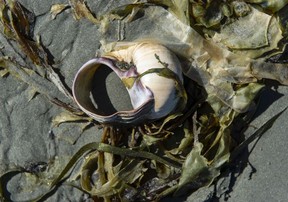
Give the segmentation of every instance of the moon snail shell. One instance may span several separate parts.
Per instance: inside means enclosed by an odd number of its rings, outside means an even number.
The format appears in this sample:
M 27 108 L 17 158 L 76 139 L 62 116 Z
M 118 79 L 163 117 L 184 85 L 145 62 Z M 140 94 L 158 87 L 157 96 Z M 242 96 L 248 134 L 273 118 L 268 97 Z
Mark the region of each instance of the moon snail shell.
M 75 77 L 72 88 L 75 101 L 84 112 L 100 123 L 113 124 L 137 124 L 148 121 L 159 119 L 177 111 L 182 110 L 186 103 L 187 97 L 183 85 L 183 78 L 181 69 L 181 65 L 177 57 L 172 52 L 162 45 L 153 43 L 137 43 L 129 47 L 108 53 L 102 57 L 95 58 L 88 61 L 80 68 Z M 99 67 L 103 68 L 103 66 L 112 69 L 124 84 L 129 94 L 133 110 L 121 111 L 106 115 L 100 114 L 93 104 L 89 96 L 93 83 L 93 78 Z

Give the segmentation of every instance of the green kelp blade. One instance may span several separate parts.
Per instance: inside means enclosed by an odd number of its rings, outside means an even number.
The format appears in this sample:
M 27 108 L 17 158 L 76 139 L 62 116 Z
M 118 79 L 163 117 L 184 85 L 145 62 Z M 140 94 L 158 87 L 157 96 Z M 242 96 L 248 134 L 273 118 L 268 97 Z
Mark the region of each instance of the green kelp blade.
M 135 77 L 130 77 L 126 78 L 122 78 L 122 82 L 123 82 L 125 87 L 129 89 L 131 89 L 133 86 L 137 78 Z
M 226 14 L 226 17 L 230 17 L 231 8 L 227 6 L 226 2 L 212 1 L 202 2 L 204 1 L 192 1 L 191 4 L 191 10 L 192 10 L 191 14 L 195 19 L 195 23 L 198 27 L 202 26 L 209 29 L 212 28 L 212 29 L 217 28 L 222 24 L 225 22 L 225 18 L 223 23 L 223 18 L 224 18 Z M 226 11 L 227 12 L 223 12 L 225 7 Z
M 7 17 L 7 6 L 5 0 L 0 0 L 0 20 L 3 27 L 3 33 L 6 35 L 8 39 L 13 39 L 15 37 L 13 31 L 12 27 L 10 25 L 9 19 Z
M 80 0 L 69 0 L 69 4 L 70 4 L 73 10 L 73 13 L 76 20 L 81 20 L 79 19 L 85 18 L 91 22 L 95 24 L 99 24 L 101 20 L 97 19 L 97 18 L 90 10 L 86 4 L 86 1 Z
M 228 82 L 221 81 L 219 80 L 218 86 L 211 86 L 210 84 L 211 89 L 209 89 L 209 94 L 207 100 L 215 112 L 218 117 L 221 117 L 226 114 L 229 113 L 229 110 L 232 109 L 239 113 L 245 113 L 249 108 L 253 102 L 253 101 L 258 94 L 259 92 L 264 86 L 258 83 L 250 83 L 246 85 L 241 86 L 241 88 L 234 90 L 232 84 Z M 254 66 L 258 68 L 257 64 Z M 223 88 L 218 88 L 221 87 Z
M 4 1 L 0 1 L 0 19 L 3 25 L 4 33 L 7 37 L 12 39 L 16 41 L 25 55 L 35 64 L 36 71 L 35 72 L 40 75 L 44 78 L 48 80 L 52 81 L 59 90 L 65 95 L 72 100 L 72 97 L 69 90 L 60 78 L 58 74 L 54 71 L 52 65 L 53 61 L 49 59 L 49 53 L 46 48 L 42 45 L 40 41 L 40 37 L 36 37 L 36 40 L 33 39 L 33 31 L 32 27 L 34 22 L 35 17 L 33 13 L 29 11 L 24 7 L 17 1 L 10 1 L 6 5 Z
M 217 39 L 223 43 L 228 47 L 232 49 L 254 49 L 263 47 L 269 45 L 268 37 L 267 35 L 270 19 L 271 21 L 271 16 L 268 15 L 255 9 L 253 9 L 250 14 L 244 17 L 240 18 L 236 21 L 223 27 L 220 33 L 217 33 L 214 37 L 215 41 Z M 256 33 L 255 28 L 258 28 Z
M 189 4 L 188 0 L 177 1 L 165 0 L 148 0 L 148 1 L 144 3 L 140 2 L 133 3 L 117 7 L 110 11 L 107 15 L 110 19 L 115 20 L 113 19 L 121 20 L 125 22 L 132 22 L 137 16 L 138 12 L 150 6 L 159 6 L 163 7 L 167 9 L 172 13 L 177 16 L 180 20 L 186 24 L 190 24 L 189 11 Z
M 212 147 L 216 147 L 216 153 L 209 156 L 213 156 L 213 159 L 209 161 L 204 155 L 202 150 L 204 145 L 199 142 L 196 143 L 191 151 L 187 156 L 183 165 L 182 169 L 182 173 L 179 182 L 177 190 L 174 195 L 179 195 L 184 194 L 187 189 L 197 189 L 204 186 L 208 185 L 213 182 L 214 179 L 220 175 L 221 166 L 229 161 L 230 153 L 231 140 L 229 126 L 234 117 L 232 115 L 226 122 L 222 120 L 222 124 L 220 129 L 216 137 L 211 146 Z M 212 150 L 210 153 L 214 151 Z
M 213 159 L 211 164 L 209 165 L 210 169 L 218 170 L 219 170 L 219 173 L 217 174 L 220 174 L 220 170 L 221 166 L 229 161 L 230 157 L 231 144 L 232 140 L 231 141 L 231 136 L 229 128 L 225 128 L 225 129 L 221 131 L 222 134 L 220 139 L 218 143 L 218 147 L 215 155 Z M 215 175 L 214 178 L 218 176 Z
M 224 135 L 225 136 L 230 135 L 229 125 L 230 126 L 234 119 L 237 115 L 237 114 L 234 110 L 230 109 L 226 114 L 222 115 L 222 116 L 219 121 L 220 127 L 219 131 L 218 131 L 216 136 L 213 141 L 210 145 L 208 149 L 205 152 L 205 156 L 209 155 L 210 156 L 208 153 L 216 146 L 219 146 L 219 141 L 220 143 Z M 222 146 L 227 147 L 225 146 L 229 147 L 231 145 L 225 145 L 225 144 Z
M 188 129 L 188 124 L 187 121 L 184 125 L 184 129 L 183 127 L 184 132 L 184 136 L 181 141 L 178 147 L 171 149 L 173 150 L 167 151 L 168 152 L 174 155 L 180 154 L 185 149 L 192 145 L 194 137 L 194 134 L 190 131 L 192 130 Z
M 281 84 L 288 85 L 288 68 L 287 64 L 283 63 L 284 64 L 279 63 L 265 62 L 262 60 L 255 60 L 251 62 L 251 71 L 254 76 L 258 78 L 270 79 L 275 80 L 281 83 Z
M 34 14 L 25 8 L 17 1 L 10 1 L 6 8 L 6 13 L 1 14 L 3 24 L 5 30 L 10 30 L 10 32 L 4 32 L 7 36 L 17 41 L 25 54 L 31 59 L 34 64 L 38 65 L 45 66 L 49 64 L 48 55 L 45 51 L 41 44 L 34 41 L 31 35 L 32 31 L 31 27 L 34 22 Z
M 283 38 L 281 28 L 275 16 L 271 16 L 252 7 L 251 8 L 251 12 L 246 16 L 240 18 L 235 21 L 224 26 L 219 33 L 217 33 L 211 38 L 214 42 L 223 44 L 234 52 L 241 55 L 252 58 L 259 58 L 262 54 L 277 48 L 278 46 L 278 42 Z
M 51 6 L 50 13 L 52 15 L 52 19 L 55 19 L 57 15 L 64 11 L 66 9 L 70 7 L 70 5 L 68 4 L 54 4 Z
M 61 107 L 74 114 L 79 116 L 83 115 L 83 112 L 78 109 L 78 108 L 66 103 L 66 102 L 60 100 L 60 98 L 63 99 L 65 98 L 59 96 L 59 91 L 61 91 L 59 85 L 53 85 L 56 83 L 53 83 L 39 75 L 37 72 L 25 66 L 20 65 L 16 60 L 6 56 L 2 57 L 0 57 L 0 62 L 1 68 L 3 68 L 16 78 L 26 83 L 30 86 L 33 91 L 44 95 L 53 103 Z
M 64 111 L 62 112 L 54 117 L 53 116 L 52 123 L 52 127 L 58 126 L 63 123 L 70 122 L 92 122 L 93 120 L 92 118 L 84 116 L 77 115 L 72 113 L 68 111 Z
M 258 4 L 266 11 L 274 13 L 278 11 L 284 7 L 284 6 L 288 4 L 288 0 L 244 0 L 247 2 L 255 4 Z
M 15 17 L 17 18 L 17 22 L 12 22 L 13 28 L 16 24 L 17 26 L 17 31 L 21 33 L 26 36 L 30 36 L 32 28 L 32 25 L 35 19 L 35 17 L 33 13 L 29 11 L 25 8 L 17 1 L 8 1 L 7 4 L 12 13 L 13 14 L 9 17 L 13 17 L 10 19 L 13 21 L 14 16 Z
M 162 130 L 163 132 L 163 130 L 165 126 L 165 125 L 179 117 L 182 116 L 182 113 L 174 113 L 176 114 L 172 114 L 165 118 L 161 124 L 158 128 L 155 129 L 157 130 L 150 133 L 147 134 L 149 135 L 157 135 L 161 133 Z
M 100 146 L 97 144 L 95 145 L 92 143 L 85 145 L 79 150 L 75 153 L 67 164 L 62 171 L 58 176 L 58 177 L 54 179 L 50 186 L 52 188 L 56 185 L 64 178 L 66 174 L 68 174 L 71 169 L 84 154 L 89 151 L 94 150 L 98 148 Z
M 174 80 L 175 81 L 175 85 L 177 92 L 177 94 L 180 98 L 180 105 L 176 107 L 178 107 L 179 108 L 174 110 L 179 111 L 177 110 L 181 111 L 186 105 L 187 101 L 187 95 L 185 89 L 177 74 L 165 66 L 167 65 L 167 64 L 160 61 L 158 56 L 155 53 L 155 56 L 159 63 L 163 64 L 164 68 L 152 68 L 142 73 L 138 78 L 139 79 L 144 76 L 148 74 L 155 73 L 160 76 L 170 79 Z
M 203 144 L 199 142 L 197 142 L 194 146 L 190 153 L 187 156 L 185 161 L 182 166 L 182 172 L 179 181 L 177 189 L 174 195 L 177 196 L 182 195 L 186 190 L 188 184 L 195 183 L 198 178 L 202 175 L 206 175 L 208 176 L 209 171 L 208 162 L 206 158 L 202 155 L 201 154 L 203 148 Z
M 19 79 L 31 86 L 37 92 L 47 96 L 50 100 L 56 99 L 58 92 L 57 88 L 50 82 L 42 77 L 35 71 L 26 67 L 22 66 L 15 60 L 11 58 L 4 56 L 5 57 L 0 57 L 0 65 L 9 71 L 9 73 L 18 79 Z
M 283 35 L 287 38 L 288 34 L 288 3 L 283 9 L 278 12 L 279 24 L 280 24 L 283 31 Z
M 9 73 L 10 72 L 6 69 L 0 69 L 0 77 L 2 77 L 2 78 L 8 75 Z
M 127 160 L 121 164 L 125 166 L 117 173 L 115 175 L 112 179 L 107 182 L 100 187 L 95 187 L 95 185 L 89 193 L 93 196 L 103 197 L 107 196 L 111 196 L 113 195 L 121 192 L 125 186 L 126 182 L 128 184 L 134 183 L 133 182 L 144 174 L 142 173 L 146 171 L 145 170 L 143 166 L 144 161 L 132 160 Z
M 70 160 L 63 170 L 55 180 L 51 183 L 51 187 L 55 186 L 58 182 L 60 182 L 63 178 L 71 169 L 80 158 L 82 156 L 87 152 L 93 150 L 98 150 L 98 151 L 111 153 L 116 155 L 132 157 L 136 158 L 140 158 L 154 160 L 160 163 L 161 163 L 174 167 L 179 168 L 180 166 L 178 163 L 170 161 L 171 160 L 166 160 L 152 153 L 144 151 L 139 151 L 123 148 L 113 146 L 103 143 L 94 142 L 85 145 L 79 150 L 74 155 Z
M 264 85 L 257 83 L 249 83 L 248 85 L 244 86 L 242 86 L 238 89 L 234 91 L 235 93 L 232 99 L 231 100 L 232 108 L 236 111 L 242 113 L 247 111 L 253 102 L 253 101 L 255 98 L 264 87 Z
M 189 6 L 189 1 L 187 0 L 180 0 L 182 1 L 176 0 L 148 0 L 149 3 L 152 3 L 156 5 L 164 7 L 164 8 L 167 7 L 168 11 L 175 15 L 177 18 L 185 24 L 188 25 L 190 25 Z

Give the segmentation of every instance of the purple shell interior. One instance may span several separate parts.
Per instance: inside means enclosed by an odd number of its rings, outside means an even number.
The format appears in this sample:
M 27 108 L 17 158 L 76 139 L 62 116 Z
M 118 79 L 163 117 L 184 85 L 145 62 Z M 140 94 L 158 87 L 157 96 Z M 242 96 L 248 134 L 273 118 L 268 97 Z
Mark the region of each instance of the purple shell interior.
M 140 79 L 137 79 L 138 75 L 136 68 L 132 66 L 132 67 L 126 70 L 119 69 L 115 64 L 116 60 L 110 58 L 102 57 L 98 57 L 90 60 L 83 65 L 78 71 L 74 80 L 72 89 L 74 98 L 76 102 L 83 111 L 90 116 L 100 123 L 115 124 L 137 124 L 146 120 L 147 117 L 153 108 L 154 106 L 154 101 L 153 94 L 150 89 L 146 87 L 141 83 Z M 93 104 L 91 99 L 89 95 L 92 87 L 94 74 L 96 75 L 98 67 L 109 67 L 109 68 L 116 73 L 116 74 L 122 81 L 126 79 L 133 79 L 132 85 L 126 88 L 130 97 L 131 102 L 134 110 L 124 111 L 118 111 L 112 114 L 106 115 L 100 114 Z

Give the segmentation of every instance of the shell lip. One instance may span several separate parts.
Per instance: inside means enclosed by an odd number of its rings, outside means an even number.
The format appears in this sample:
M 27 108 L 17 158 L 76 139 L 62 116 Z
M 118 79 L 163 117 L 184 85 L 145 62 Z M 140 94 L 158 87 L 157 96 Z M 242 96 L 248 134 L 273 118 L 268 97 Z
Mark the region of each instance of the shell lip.
M 153 94 L 150 89 L 142 85 L 141 81 L 135 81 L 131 88 L 126 88 L 129 94 L 131 102 L 133 106 L 133 110 L 122 111 L 118 111 L 112 114 L 104 115 L 97 114 L 97 110 L 89 96 L 89 89 L 91 88 L 93 77 L 97 70 L 101 65 L 105 65 L 105 67 L 108 67 L 114 71 L 120 79 L 132 77 L 137 75 L 137 71 L 133 68 L 129 71 L 123 71 L 119 69 L 115 66 L 115 60 L 111 58 L 100 57 L 98 58 L 94 58 L 85 63 L 77 72 L 73 82 L 72 89 L 73 96 L 75 101 L 80 108 L 84 112 L 91 117 L 100 123 L 107 124 L 137 124 L 146 119 L 149 115 L 154 106 L 154 98 Z

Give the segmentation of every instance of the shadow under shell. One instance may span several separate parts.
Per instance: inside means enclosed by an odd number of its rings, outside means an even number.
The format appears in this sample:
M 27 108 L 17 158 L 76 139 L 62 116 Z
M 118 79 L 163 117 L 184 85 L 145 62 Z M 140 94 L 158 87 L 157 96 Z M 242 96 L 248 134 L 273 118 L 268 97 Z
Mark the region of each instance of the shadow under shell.
M 93 82 L 90 94 L 90 98 L 99 115 L 110 115 L 115 113 L 118 111 L 128 111 L 133 110 L 132 103 L 131 105 L 130 97 L 124 85 L 121 80 L 111 69 L 106 66 L 102 65 L 97 70 L 93 78 Z

